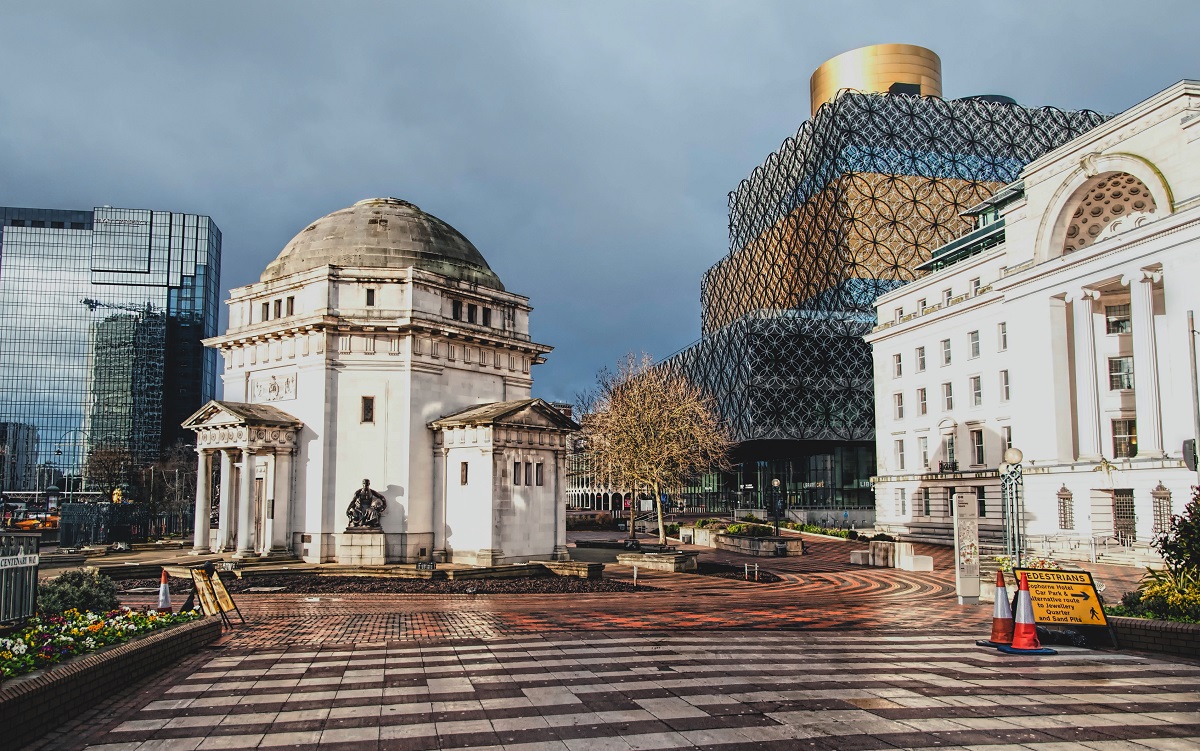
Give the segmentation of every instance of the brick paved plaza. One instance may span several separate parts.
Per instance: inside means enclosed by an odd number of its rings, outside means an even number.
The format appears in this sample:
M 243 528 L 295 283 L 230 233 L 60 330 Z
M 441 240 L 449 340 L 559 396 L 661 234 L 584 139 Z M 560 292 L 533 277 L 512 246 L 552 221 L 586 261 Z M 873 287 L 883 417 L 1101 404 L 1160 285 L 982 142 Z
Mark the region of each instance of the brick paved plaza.
M 931 574 L 851 567 L 845 562 L 856 544 L 810 538 L 810 556 L 779 561 L 759 559 L 785 579 L 772 585 L 663 573 L 638 577 L 655 591 L 587 595 L 487 596 L 255 594 L 237 598 L 248 620 L 210 648 L 65 723 L 29 751 L 100 749 L 106 751 L 281 748 L 414 751 L 440 748 L 539 749 L 890 749 L 894 748 L 1079 749 L 1200 749 L 1200 664 L 1141 655 L 1065 648 L 1053 658 L 1012 658 L 973 645 L 990 623 L 990 608 L 956 606 L 947 550 L 932 548 L 939 570 Z M 1137 577 L 1137 571 L 1094 566 L 1098 578 L 1119 592 Z M 631 570 L 610 565 L 612 576 L 630 579 Z M 746 560 L 727 553 L 710 557 L 740 564 Z

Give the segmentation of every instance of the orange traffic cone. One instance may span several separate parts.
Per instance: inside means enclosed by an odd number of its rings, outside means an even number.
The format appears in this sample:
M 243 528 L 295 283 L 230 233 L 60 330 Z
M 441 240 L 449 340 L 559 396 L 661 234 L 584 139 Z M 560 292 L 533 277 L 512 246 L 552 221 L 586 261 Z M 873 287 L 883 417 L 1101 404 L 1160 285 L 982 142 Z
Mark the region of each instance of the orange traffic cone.
M 1012 642 L 1011 646 L 997 646 L 1000 651 L 1010 654 L 1039 655 L 1050 655 L 1057 654 L 1056 650 L 1041 647 L 1036 631 L 1036 627 L 1026 574 L 1022 572 L 1020 576 L 1017 597 L 1017 602 Z
M 977 640 L 976 645 L 995 647 L 1012 644 L 1014 629 L 1014 622 L 1003 572 L 997 570 L 996 579 L 995 602 L 990 640 Z
M 158 606 L 158 610 L 170 612 L 172 608 L 170 598 L 168 579 L 168 575 L 164 567 L 161 574 Z

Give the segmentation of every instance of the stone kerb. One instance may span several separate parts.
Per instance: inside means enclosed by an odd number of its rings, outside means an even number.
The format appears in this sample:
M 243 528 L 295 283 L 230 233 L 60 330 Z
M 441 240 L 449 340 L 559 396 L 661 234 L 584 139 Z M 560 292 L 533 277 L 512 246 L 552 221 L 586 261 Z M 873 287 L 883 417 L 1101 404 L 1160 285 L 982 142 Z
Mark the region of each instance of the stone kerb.
M 0 711 L 6 748 L 18 748 L 40 737 L 60 724 L 63 717 L 74 716 L 135 681 L 160 670 L 217 639 L 222 632 L 219 618 L 209 617 L 148 634 L 138 639 L 92 654 L 79 656 L 54 667 L 12 679 L 0 685 Z

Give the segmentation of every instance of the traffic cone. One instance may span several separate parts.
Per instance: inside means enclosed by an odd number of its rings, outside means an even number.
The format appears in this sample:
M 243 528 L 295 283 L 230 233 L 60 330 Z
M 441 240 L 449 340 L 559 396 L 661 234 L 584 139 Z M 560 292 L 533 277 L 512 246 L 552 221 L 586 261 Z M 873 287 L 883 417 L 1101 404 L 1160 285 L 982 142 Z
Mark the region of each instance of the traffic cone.
M 1038 655 L 1052 655 L 1057 654 L 1056 650 L 1041 647 L 1036 631 L 1036 627 L 1026 574 L 1022 572 L 1020 576 L 1017 597 L 1017 602 L 1011 647 L 1002 645 L 997 647 L 1001 652 L 1009 654 Z
M 980 646 L 998 647 L 1002 645 L 1009 645 L 1013 642 L 1014 626 L 1013 614 L 1010 606 L 1003 571 L 997 571 L 996 578 L 995 603 L 990 640 L 979 640 L 975 643 Z
M 164 567 L 161 574 L 158 604 L 157 610 L 170 612 L 172 608 L 169 589 L 168 579 L 168 575 Z

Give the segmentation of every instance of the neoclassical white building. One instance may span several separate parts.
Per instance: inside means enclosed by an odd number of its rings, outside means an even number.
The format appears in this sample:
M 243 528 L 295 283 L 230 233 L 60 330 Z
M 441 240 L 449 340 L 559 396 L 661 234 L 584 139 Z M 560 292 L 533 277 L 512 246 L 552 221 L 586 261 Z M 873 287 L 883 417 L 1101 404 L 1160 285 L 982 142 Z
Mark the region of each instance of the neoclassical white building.
M 977 495 L 984 536 L 1000 537 L 1002 506 L 998 470 L 1005 448 L 1015 446 L 1024 453 L 1025 534 L 1052 538 L 1063 549 L 1114 537 L 1146 544 L 1185 503 L 1198 477 L 1183 464 L 1183 442 L 1195 437 L 1196 419 L 1187 312 L 1200 306 L 1200 83 L 1184 80 L 1027 166 L 1020 181 L 968 212 L 976 218 L 976 230 L 936 251 L 924 277 L 878 299 L 879 325 L 867 339 L 873 346 L 878 474 L 875 479 L 878 525 L 916 539 L 950 540 L 950 496 L 957 492 Z
M 316 220 L 289 242 L 256 283 L 231 291 L 228 332 L 205 342 L 224 356 L 224 399 L 207 404 L 184 424 L 197 433 L 198 470 L 195 550 L 231 551 L 238 557 L 290 554 L 309 562 L 372 564 L 434 560 L 486 565 L 566 557 L 564 477 L 567 436 L 578 427 L 563 413 L 531 395 L 532 370 L 552 348 L 530 341 L 528 298 L 508 292 L 475 247 L 451 226 L 403 200 L 369 199 Z M 366 478 L 385 501 L 377 532 L 350 529 L 346 509 Z M 211 529 L 209 508 L 217 497 L 218 525 Z

